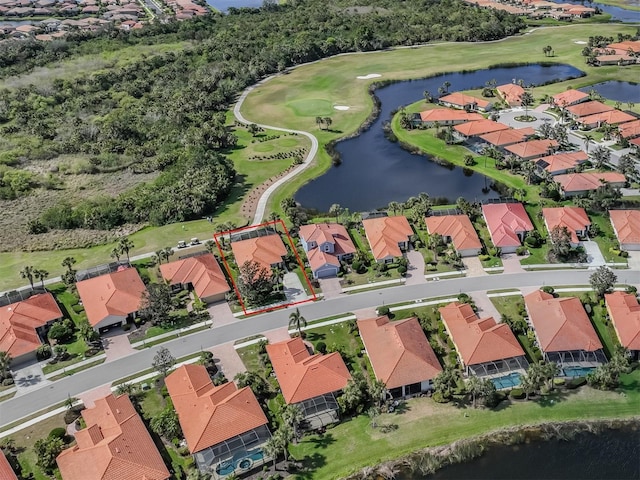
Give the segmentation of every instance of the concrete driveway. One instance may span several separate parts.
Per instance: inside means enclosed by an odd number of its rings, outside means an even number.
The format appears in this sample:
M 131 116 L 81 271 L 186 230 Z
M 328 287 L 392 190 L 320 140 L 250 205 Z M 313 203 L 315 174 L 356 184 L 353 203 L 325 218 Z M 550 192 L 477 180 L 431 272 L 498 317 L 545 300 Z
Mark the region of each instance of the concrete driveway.
M 212 319 L 214 326 L 219 326 L 228 324 L 237 321 L 232 312 L 227 302 L 219 302 L 206 307 Z
M 290 272 L 285 274 L 283 280 L 284 293 L 288 302 L 295 302 L 302 301 L 308 298 L 301 281 L 297 274 Z
M 596 268 L 599 266 L 605 265 L 606 262 L 602 254 L 598 245 L 595 241 L 584 241 L 579 244 L 584 247 L 587 255 L 587 263 L 589 263 L 589 268 Z
M 473 256 L 471 257 L 465 257 L 461 259 L 465 267 L 467 276 L 478 276 L 489 275 L 484 269 L 480 260 L 478 257 Z
M 41 364 L 37 363 L 26 365 L 21 368 L 14 371 L 13 374 L 15 381 L 15 385 L 17 389 L 16 396 L 17 396 L 42 388 L 42 387 L 51 383 L 51 381 L 45 379 L 41 366 L 46 365 L 46 361 Z
M 528 115 L 536 117 L 536 120 L 532 122 L 521 122 L 515 119 L 515 117 L 523 116 L 525 112 L 523 108 L 515 108 L 511 110 L 501 112 L 498 121 L 511 127 L 516 128 L 520 128 L 531 127 L 537 129 L 543 124 L 545 119 L 549 121 L 552 125 L 557 121 L 553 116 L 543 112 L 535 111 L 531 109 L 528 110 Z
M 423 284 L 427 282 L 425 275 L 425 263 L 423 255 L 419 251 L 411 250 L 406 253 L 406 256 L 409 263 L 406 275 L 406 284 L 409 285 Z
M 331 278 L 323 278 L 319 279 L 320 288 L 325 299 L 329 299 L 339 297 L 342 293 L 342 287 L 339 278 L 335 277 Z
M 106 356 L 106 362 L 113 361 L 135 353 L 136 351 L 130 344 L 127 332 L 119 328 L 116 329 L 112 330 L 105 334 L 102 339 Z

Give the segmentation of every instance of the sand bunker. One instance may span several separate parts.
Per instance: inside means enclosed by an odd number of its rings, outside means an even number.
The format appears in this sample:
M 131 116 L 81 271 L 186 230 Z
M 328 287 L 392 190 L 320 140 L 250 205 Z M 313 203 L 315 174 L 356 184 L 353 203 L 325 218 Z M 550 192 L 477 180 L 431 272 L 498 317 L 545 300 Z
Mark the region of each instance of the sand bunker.
M 580 45 L 584 45 L 588 43 L 585 41 L 574 41 L 574 43 Z
M 377 78 L 383 76 L 380 74 L 373 73 L 371 74 L 370 74 L 362 76 L 358 76 L 355 78 L 362 80 Z
M 334 105 L 333 109 L 343 111 L 349 110 L 350 107 L 349 106 L 339 105 Z

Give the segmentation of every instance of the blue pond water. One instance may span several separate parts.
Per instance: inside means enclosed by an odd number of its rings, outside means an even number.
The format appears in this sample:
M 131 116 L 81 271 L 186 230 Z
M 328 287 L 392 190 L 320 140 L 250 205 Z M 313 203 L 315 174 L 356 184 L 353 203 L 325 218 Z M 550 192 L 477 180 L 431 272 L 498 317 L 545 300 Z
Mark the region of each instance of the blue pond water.
M 492 383 L 494 383 L 496 389 L 500 389 L 511 388 L 519 386 L 521 383 L 520 373 L 513 372 L 508 375 L 491 379 Z
M 464 73 L 452 73 L 426 79 L 399 82 L 379 89 L 375 92 L 381 102 L 381 113 L 369 129 L 357 137 L 338 143 L 336 147 L 343 161 L 340 166 L 331 168 L 325 174 L 302 187 L 297 193 L 295 199 L 304 207 L 326 212 L 334 202 L 353 211 L 364 211 L 382 207 L 393 201 L 403 201 L 424 191 L 433 197 L 443 197 L 453 201 L 462 196 L 471 201 L 498 197 L 497 192 L 484 190 L 492 181 L 483 176 L 458 167 L 444 167 L 420 155 L 413 155 L 386 139 L 383 132 L 383 123 L 389 120 L 393 110 L 419 100 L 426 89 L 435 94 L 445 81 L 450 82 L 449 92 L 483 87 L 487 81 L 495 79 L 499 85 L 521 78 L 528 85 L 536 85 L 583 76 L 581 71 L 569 65 L 558 65 L 544 66 L 536 64 L 518 67 L 485 69 Z
M 607 81 L 579 89 L 579 90 L 587 93 L 594 89 L 604 98 L 616 101 L 627 102 L 640 103 L 640 83 L 625 82 L 619 81 Z

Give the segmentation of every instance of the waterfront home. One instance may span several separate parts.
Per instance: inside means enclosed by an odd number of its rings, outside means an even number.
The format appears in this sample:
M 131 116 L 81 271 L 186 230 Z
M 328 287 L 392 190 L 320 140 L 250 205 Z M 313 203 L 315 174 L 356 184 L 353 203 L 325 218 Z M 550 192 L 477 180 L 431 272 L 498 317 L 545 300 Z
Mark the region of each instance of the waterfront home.
M 453 127 L 459 136 L 464 139 L 468 139 L 474 137 L 478 137 L 493 132 L 504 130 L 511 128 L 507 125 L 487 119 L 481 119 L 483 120 L 472 121 L 458 125 Z
M 624 40 L 626 41 L 612 43 L 606 46 L 607 50 L 613 50 L 617 53 L 627 53 L 632 51 L 636 54 L 640 54 L 640 40 Z
M 629 65 L 637 63 L 637 58 L 626 53 L 621 54 L 604 54 L 596 56 L 596 65 L 600 66 L 611 65 L 619 65 L 617 66 Z
M 47 332 L 50 326 L 55 322 L 62 319 L 63 315 L 55 299 L 50 292 L 33 295 L 27 299 L 7 305 L 0 306 L 0 350 L 8 353 L 11 357 L 14 364 L 18 364 L 35 358 L 37 350 L 47 338 Z
M 596 367 L 606 362 L 601 343 L 595 330 L 589 319 L 581 301 L 576 297 L 565 297 L 555 298 L 552 294 L 537 290 L 524 297 L 526 310 L 530 321 L 534 329 L 537 344 L 543 353 L 545 360 L 557 363 L 562 369 L 567 368 L 560 375 L 567 376 L 579 376 L 571 374 L 581 368 Z
M 635 251 L 640 250 L 640 210 L 610 210 L 609 213 L 612 225 L 617 238 L 620 244 L 621 249 L 629 251 Z
M 302 338 L 298 337 L 265 346 L 286 404 L 297 404 L 303 412 L 307 429 L 314 430 L 339 421 L 339 408 L 336 397 L 346 386 L 351 376 L 339 352 L 334 352 L 326 354 L 312 354 Z
M 524 240 L 528 232 L 533 231 L 534 227 L 522 204 L 520 203 L 495 203 L 482 205 L 482 212 L 490 234 L 492 242 L 495 246 L 501 249 L 502 253 L 514 253 Z
M 640 360 L 640 306 L 635 293 L 629 293 L 617 291 L 605 295 L 606 308 L 611 321 L 621 345 L 628 350 L 633 360 Z
M 559 175 L 554 177 L 555 181 L 560 184 L 561 192 L 562 196 L 567 197 L 577 196 L 586 194 L 591 191 L 596 190 L 600 187 L 608 184 L 615 188 L 625 187 L 626 181 L 624 174 L 616 172 L 585 172 L 583 173 L 572 173 Z
M 554 152 L 554 150 L 558 148 L 559 144 L 556 140 L 548 139 L 540 139 L 538 140 L 532 140 L 513 144 L 505 147 L 505 151 L 517 157 L 521 161 L 526 161 L 548 155 Z
M 425 218 L 425 222 L 429 235 L 438 234 L 442 236 L 444 241 L 448 243 L 452 242 L 454 247 L 460 256 L 465 257 L 478 255 L 482 249 L 482 245 L 478 236 L 468 216 L 466 215 L 436 215 Z
M 193 290 L 200 300 L 206 303 L 212 303 L 224 300 L 225 294 L 231 290 L 225 276 L 221 268 L 213 254 L 204 252 L 202 254 L 181 259 L 160 265 L 160 269 L 162 276 L 169 284 L 174 291 L 181 290 Z
M 381 263 L 391 263 L 409 249 L 411 236 L 414 234 L 413 230 L 405 216 L 383 216 L 385 217 L 370 218 L 363 220 L 365 234 L 376 262 Z
M 95 401 L 95 406 L 85 409 L 81 413 L 86 427 L 74 433 L 76 444 L 60 453 L 56 460 L 63 480 L 109 480 L 114 479 L 131 480 L 135 479 L 156 480 L 168 480 L 171 475 L 166 467 L 158 450 L 139 415 L 127 395 L 116 396 L 112 394 Z
M 177 414 L 189 451 L 193 456 L 198 469 L 203 473 L 213 474 L 212 478 L 219 479 L 232 475 L 238 475 L 263 464 L 272 459 L 264 451 L 264 445 L 271 437 L 266 416 L 249 386 L 238 389 L 234 382 L 228 382 L 218 386 L 214 385 L 205 367 L 201 365 L 182 365 L 166 377 L 166 386 Z
M 496 131 L 480 136 L 480 139 L 490 145 L 497 147 L 504 147 L 526 141 L 531 137 L 535 135 L 535 130 L 531 127 L 523 127 L 525 128 L 513 129 L 508 129 Z
M 598 101 L 587 101 L 589 102 L 580 103 L 566 108 L 566 110 L 573 119 L 577 120 L 582 117 L 585 117 L 596 114 L 614 110 L 614 107 L 610 106 Z
M 547 156 L 534 160 L 539 170 L 544 170 L 553 176 L 567 173 L 575 170 L 579 165 L 589 161 L 588 154 L 581 150 L 576 152 L 562 152 Z
M 121 266 L 116 271 L 78 282 L 76 287 L 89 321 L 94 330 L 101 333 L 111 328 L 124 325 L 135 317 L 140 309 L 146 288 L 136 269 Z
M 514 83 L 502 85 L 496 87 L 496 91 L 499 98 L 500 98 L 506 103 L 510 106 L 517 106 L 521 105 L 521 98 L 525 91 L 523 87 L 519 85 Z
M 580 207 L 564 206 L 563 207 L 543 208 L 542 212 L 546 228 L 550 234 L 554 228 L 558 227 L 562 228 L 566 228 L 570 235 L 570 240 L 571 246 L 575 248 L 579 245 L 580 241 L 579 237 L 583 238 L 587 236 L 591 223 L 584 209 Z M 551 237 L 549 241 L 553 241 Z
M 272 234 L 231 242 L 231 246 L 235 259 L 237 265 L 241 267 L 247 262 L 252 262 L 257 264 L 271 274 L 272 267 L 282 268 L 284 265 L 283 257 L 287 255 L 287 250 L 279 234 L 274 233 Z
M 391 322 L 387 316 L 382 316 L 377 318 L 363 319 L 356 322 L 367 354 L 370 360 L 376 379 L 384 383 L 388 392 L 392 398 L 397 398 L 416 395 L 431 389 L 433 379 L 441 372 L 442 368 L 417 319 L 413 317 L 403 320 Z
M 590 97 L 589 98 L 589 94 L 574 89 L 570 89 L 552 96 L 552 104 L 557 106 L 561 108 L 564 108 L 588 101 Z
M 478 113 L 471 113 L 464 111 L 445 108 L 438 108 L 420 112 L 419 117 L 422 124 L 426 126 L 433 126 L 437 123 L 441 126 L 451 126 L 456 125 L 470 121 L 482 120 L 484 117 Z
M 486 112 L 492 108 L 492 103 L 487 100 L 479 98 L 459 92 L 455 92 L 450 94 L 443 96 L 438 99 L 438 103 L 445 106 L 470 111 L 477 111 Z
M 458 302 L 454 302 L 438 309 L 445 327 L 454 345 L 463 368 L 467 375 L 486 376 L 495 376 L 502 373 L 516 371 L 524 373 L 529 366 L 524 352 L 510 328 L 506 323 L 498 323 L 491 317 L 480 319 L 469 304 L 462 304 Z
M 633 138 L 640 137 L 640 119 L 634 120 L 623 124 L 618 127 L 618 134 L 620 138 L 624 138 L 629 139 Z
M 608 111 L 582 117 L 577 121 L 581 126 L 588 129 L 597 128 L 601 127 L 603 124 L 614 125 L 622 124 L 636 120 L 636 117 L 627 113 L 617 110 Z
M 324 278 L 334 276 L 338 274 L 342 262 L 351 259 L 356 249 L 345 227 L 336 223 L 324 223 L 320 224 L 302 225 L 299 230 L 300 241 L 307 256 L 314 278 Z

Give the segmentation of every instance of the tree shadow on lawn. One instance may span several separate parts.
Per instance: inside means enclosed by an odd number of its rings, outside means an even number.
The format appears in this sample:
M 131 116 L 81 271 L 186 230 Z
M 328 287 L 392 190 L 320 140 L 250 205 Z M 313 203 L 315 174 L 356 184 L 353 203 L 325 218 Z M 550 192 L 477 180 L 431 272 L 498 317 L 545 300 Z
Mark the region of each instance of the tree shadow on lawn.
M 326 334 L 322 333 L 308 332 L 307 331 L 305 339 L 311 342 L 315 342 L 326 339 Z
M 326 456 L 316 452 L 311 455 L 308 455 L 301 459 L 302 467 L 300 471 L 296 472 L 296 478 L 307 480 L 313 479 L 315 473 L 319 468 L 323 467 L 327 464 L 327 460 Z
M 313 444 L 315 449 L 321 449 L 319 448 L 325 449 L 336 441 L 331 433 L 324 433 L 326 434 L 321 434 L 314 437 L 308 439 L 306 442 Z

